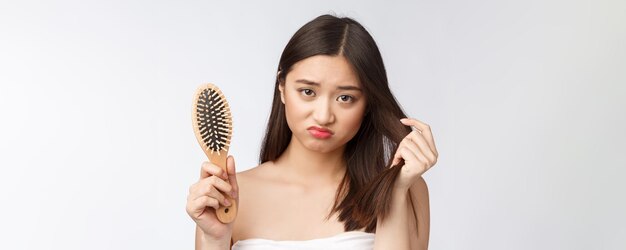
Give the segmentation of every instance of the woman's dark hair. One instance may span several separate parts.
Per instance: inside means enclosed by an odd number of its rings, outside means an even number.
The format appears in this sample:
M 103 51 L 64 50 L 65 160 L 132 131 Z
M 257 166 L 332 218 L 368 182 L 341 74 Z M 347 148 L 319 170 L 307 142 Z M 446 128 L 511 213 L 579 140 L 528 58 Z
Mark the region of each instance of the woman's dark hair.
M 269 119 L 260 154 L 260 162 L 274 161 L 282 154 L 289 144 L 292 134 L 285 117 L 285 109 L 280 97 L 279 86 L 285 83 L 286 77 L 295 63 L 312 56 L 319 55 L 344 56 L 351 64 L 361 83 L 367 104 L 366 112 L 358 132 L 347 144 L 344 153 L 344 159 L 347 164 L 347 170 L 337 191 L 333 209 L 327 219 L 337 211 L 339 220 L 344 222 L 345 232 L 365 228 L 367 232 L 375 232 L 377 218 L 383 219 L 388 214 L 394 183 L 404 162 L 390 169 L 392 156 L 401 140 L 412 130 L 400 123 L 399 119 L 406 117 L 400 106 L 393 96 L 389 88 L 386 72 L 380 52 L 374 40 L 364 27 L 354 20 L 346 17 L 341 18 L 330 15 L 322 15 L 307 23 L 296 32 L 285 47 L 279 62 L 271 113 Z

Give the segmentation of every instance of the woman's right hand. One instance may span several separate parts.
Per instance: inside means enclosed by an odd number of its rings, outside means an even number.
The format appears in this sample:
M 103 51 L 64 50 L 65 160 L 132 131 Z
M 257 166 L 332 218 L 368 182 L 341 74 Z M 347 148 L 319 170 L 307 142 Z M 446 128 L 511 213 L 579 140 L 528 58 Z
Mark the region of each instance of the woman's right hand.
M 227 172 L 223 171 L 220 167 L 207 161 L 202 163 L 201 169 L 200 180 L 189 187 L 189 194 L 187 198 L 186 211 L 202 231 L 207 240 L 225 242 L 230 242 L 234 222 L 224 224 L 217 219 L 216 212 L 220 205 L 225 206 L 231 206 L 226 198 L 231 197 L 238 203 L 238 188 L 236 175 L 234 158 L 230 155 L 227 159 Z

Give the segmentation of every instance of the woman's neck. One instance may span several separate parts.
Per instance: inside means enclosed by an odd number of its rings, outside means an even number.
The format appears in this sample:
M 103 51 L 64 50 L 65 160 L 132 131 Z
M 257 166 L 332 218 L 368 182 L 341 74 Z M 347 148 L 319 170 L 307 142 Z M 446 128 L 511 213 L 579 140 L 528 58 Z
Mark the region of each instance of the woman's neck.
M 274 163 L 277 167 L 281 168 L 281 175 L 293 181 L 306 185 L 316 185 L 330 183 L 339 183 L 345 174 L 346 166 L 343 155 L 345 145 L 331 152 L 325 153 L 313 151 L 306 148 L 293 137 L 288 146 L 278 159 Z

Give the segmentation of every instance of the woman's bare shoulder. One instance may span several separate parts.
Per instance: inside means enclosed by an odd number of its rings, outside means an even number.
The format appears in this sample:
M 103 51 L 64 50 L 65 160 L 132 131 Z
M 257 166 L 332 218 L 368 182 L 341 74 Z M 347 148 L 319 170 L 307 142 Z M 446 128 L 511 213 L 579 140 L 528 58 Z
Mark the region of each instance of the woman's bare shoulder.
M 261 180 L 267 178 L 269 173 L 270 167 L 273 163 L 271 162 L 265 162 L 261 164 L 252 168 L 237 173 L 237 176 L 238 184 L 244 182 L 252 184 L 257 183 Z
M 272 172 L 272 162 L 266 162 L 247 170 L 237 173 L 237 183 L 239 187 L 239 193 L 240 199 L 245 199 L 247 204 L 251 204 L 255 203 L 260 195 L 267 193 L 269 189 L 272 185 L 270 180 L 273 175 Z

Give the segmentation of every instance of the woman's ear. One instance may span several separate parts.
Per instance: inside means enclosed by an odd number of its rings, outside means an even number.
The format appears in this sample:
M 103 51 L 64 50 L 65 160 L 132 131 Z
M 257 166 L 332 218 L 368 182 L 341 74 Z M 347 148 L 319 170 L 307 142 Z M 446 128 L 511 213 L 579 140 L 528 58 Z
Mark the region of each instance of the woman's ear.
M 284 83 L 279 83 L 279 84 L 278 88 L 279 87 L 281 102 L 284 104 L 285 104 L 284 93 Z

